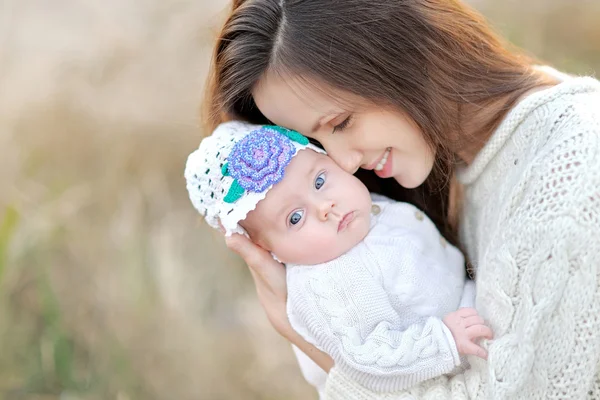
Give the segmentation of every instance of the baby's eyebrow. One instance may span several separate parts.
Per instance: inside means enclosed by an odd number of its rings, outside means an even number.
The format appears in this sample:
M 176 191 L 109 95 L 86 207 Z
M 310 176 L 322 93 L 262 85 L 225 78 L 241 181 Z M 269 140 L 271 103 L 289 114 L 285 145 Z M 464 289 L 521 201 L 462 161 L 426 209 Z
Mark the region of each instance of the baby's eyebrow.
M 275 214 L 275 220 L 278 221 L 281 219 L 282 215 L 287 209 L 291 208 L 291 204 L 297 199 L 293 194 L 287 193 L 280 203 L 280 205 L 277 210 Z M 300 179 L 305 178 L 309 184 L 307 186 L 304 182 L 295 184 L 295 188 L 306 187 L 306 190 L 310 190 L 310 185 L 313 181 L 314 176 L 317 172 L 319 165 L 315 162 L 309 169 L 308 167 L 306 174 L 300 175 Z M 313 151 L 311 150 L 301 150 L 304 151 Z
M 284 204 L 282 204 L 279 208 L 275 215 L 275 221 L 279 221 L 281 219 L 282 215 L 287 208 L 288 207 Z
M 288 195 L 286 195 L 279 204 L 280 204 L 275 215 L 275 221 L 279 221 L 282 217 L 285 212 L 291 207 L 291 204 L 294 198 Z
M 314 177 L 315 177 L 316 171 L 318 169 L 318 165 L 315 163 L 308 171 L 306 175 L 306 178 L 309 179 L 310 182 L 312 182 Z M 305 149 L 304 151 L 306 151 Z

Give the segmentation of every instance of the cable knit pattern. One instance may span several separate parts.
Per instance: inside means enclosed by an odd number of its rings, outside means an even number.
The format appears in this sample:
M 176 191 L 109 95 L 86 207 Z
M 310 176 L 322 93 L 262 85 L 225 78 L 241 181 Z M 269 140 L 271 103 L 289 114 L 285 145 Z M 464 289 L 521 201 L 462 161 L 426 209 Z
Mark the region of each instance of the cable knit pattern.
M 441 377 L 430 380 L 405 391 L 383 394 L 368 390 L 338 366 L 333 368 L 327 381 L 326 396 L 327 400 L 378 399 L 600 399 L 598 367 L 600 356 L 600 297 L 598 273 L 600 250 L 600 84 L 592 78 L 572 78 L 554 87 L 530 95 L 511 111 L 471 165 L 460 171 L 459 178 L 465 186 L 464 214 L 461 222 L 461 236 L 477 273 L 477 309 L 495 332 L 495 340 L 485 344 L 489 352 L 488 362 L 470 357 L 471 369 L 451 378 Z
M 386 391 L 405 389 L 417 383 L 451 371 L 461 363 L 452 335 L 440 318 L 459 308 L 462 299 L 465 280 L 464 259 L 461 253 L 442 238 L 432 221 L 412 205 L 388 200 L 373 203 L 378 215 L 372 216 L 370 230 L 366 238 L 348 252 L 330 262 L 311 266 L 287 264 L 288 300 L 288 315 L 293 328 L 307 340 L 330 355 L 341 369 L 358 382 L 373 390 Z

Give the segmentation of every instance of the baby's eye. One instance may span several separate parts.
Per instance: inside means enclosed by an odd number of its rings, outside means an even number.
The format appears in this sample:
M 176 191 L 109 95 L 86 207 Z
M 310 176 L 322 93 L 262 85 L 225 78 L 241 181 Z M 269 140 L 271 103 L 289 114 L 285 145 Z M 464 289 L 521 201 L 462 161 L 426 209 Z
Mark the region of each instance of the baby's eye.
M 298 224 L 301 220 L 304 214 L 304 211 L 299 211 L 301 210 L 293 212 L 289 219 L 290 224 L 294 225 Z
M 324 185 L 325 181 L 325 173 L 320 173 L 315 180 L 315 188 L 318 190 Z

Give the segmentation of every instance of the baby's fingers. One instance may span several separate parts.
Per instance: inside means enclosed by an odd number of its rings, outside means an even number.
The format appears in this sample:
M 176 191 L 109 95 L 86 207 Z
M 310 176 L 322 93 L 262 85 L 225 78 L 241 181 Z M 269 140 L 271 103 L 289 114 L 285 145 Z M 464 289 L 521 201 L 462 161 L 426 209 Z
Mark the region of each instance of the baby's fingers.
M 478 314 L 475 308 L 459 308 L 455 313 L 456 313 L 456 315 L 461 317 L 462 318 L 466 318 L 479 315 Z
M 488 353 L 480 346 L 470 341 L 465 341 L 465 342 L 461 344 L 460 348 L 458 349 L 460 354 L 467 355 L 473 355 L 481 358 L 487 360 Z
M 488 326 L 480 324 L 476 324 L 478 325 L 473 325 L 466 328 L 466 333 L 470 340 L 481 338 L 492 339 L 493 337 L 493 332 Z
M 485 322 L 483 318 L 478 315 L 475 315 L 463 318 L 463 323 L 465 327 L 468 327 L 476 325 L 485 325 Z

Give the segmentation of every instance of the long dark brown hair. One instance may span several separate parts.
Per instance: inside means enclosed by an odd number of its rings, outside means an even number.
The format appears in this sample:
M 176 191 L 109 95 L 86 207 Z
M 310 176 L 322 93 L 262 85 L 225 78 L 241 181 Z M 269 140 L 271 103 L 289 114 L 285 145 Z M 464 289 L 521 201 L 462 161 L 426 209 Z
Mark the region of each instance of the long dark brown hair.
M 393 179 L 379 180 L 371 172 L 363 171 L 358 175 L 371 190 L 417 205 L 426 211 L 440 229 L 456 244 L 456 235 L 448 216 L 450 184 L 457 149 L 471 146 L 480 147 L 521 95 L 533 88 L 551 83 L 531 66 L 533 61 L 516 51 L 509 51 L 479 14 L 457 0 L 236 0 L 216 43 L 206 97 L 206 128 L 211 131 L 224 120 L 239 119 L 255 123 L 269 123 L 256 106 L 251 93 L 258 80 L 268 71 L 301 77 L 307 81 L 319 82 L 383 106 L 391 106 L 406 113 L 420 128 L 431 147 L 436 150 L 436 167 L 424 185 L 414 190 L 403 189 Z M 467 135 L 460 127 L 492 105 L 500 111 L 486 117 L 477 136 Z

